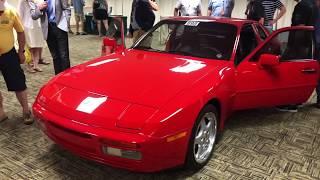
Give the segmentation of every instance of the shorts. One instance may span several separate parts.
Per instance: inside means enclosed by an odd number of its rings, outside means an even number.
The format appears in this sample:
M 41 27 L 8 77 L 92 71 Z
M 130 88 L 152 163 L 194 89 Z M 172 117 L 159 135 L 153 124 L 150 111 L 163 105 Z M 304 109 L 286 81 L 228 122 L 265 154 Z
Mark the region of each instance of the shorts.
M 104 9 L 95 9 L 94 14 L 94 18 L 97 20 L 106 20 L 108 18 L 108 14 L 106 10 Z
M 75 13 L 75 21 L 78 22 L 84 22 L 85 19 L 84 14 L 85 13 Z
M 20 62 L 19 57 L 15 49 L 14 48 L 8 52 L 4 54 L 0 55 L 0 70 L 5 80 L 8 91 L 21 91 L 26 90 L 27 86 L 26 85 L 26 79 L 23 71 L 21 67 L 20 66 Z

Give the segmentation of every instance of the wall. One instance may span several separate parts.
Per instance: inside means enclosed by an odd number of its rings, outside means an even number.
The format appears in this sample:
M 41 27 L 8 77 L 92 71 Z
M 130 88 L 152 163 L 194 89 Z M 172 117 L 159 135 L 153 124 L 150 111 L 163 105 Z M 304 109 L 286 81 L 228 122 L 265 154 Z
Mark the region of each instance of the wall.
M 114 15 L 123 15 L 128 17 L 128 24 L 129 24 L 131 9 L 132 0 L 108 0 L 109 6 L 113 8 L 112 13 Z M 160 6 L 160 11 L 156 12 L 156 21 L 159 21 L 161 16 L 162 17 L 169 16 L 173 15 L 174 5 L 175 7 L 176 1 L 177 0 L 157 0 L 157 1 Z M 280 27 L 290 26 L 291 16 L 295 3 L 295 1 L 291 0 L 282 0 L 282 1 L 287 9 L 287 12 L 283 18 L 278 22 L 277 26 Z M 246 7 L 247 1 L 248 0 L 235 0 L 235 7 L 232 14 L 232 17 L 239 18 L 245 18 L 244 13 Z M 207 10 L 208 0 L 202 0 L 202 14 L 205 15 L 207 14 Z M 92 0 L 86 0 L 86 3 L 85 12 L 91 12 L 92 10 Z M 17 4 L 18 0 L 7 0 L 11 5 L 17 6 Z M 70 24 L 74 24 L 74 20 L 72 19 Z

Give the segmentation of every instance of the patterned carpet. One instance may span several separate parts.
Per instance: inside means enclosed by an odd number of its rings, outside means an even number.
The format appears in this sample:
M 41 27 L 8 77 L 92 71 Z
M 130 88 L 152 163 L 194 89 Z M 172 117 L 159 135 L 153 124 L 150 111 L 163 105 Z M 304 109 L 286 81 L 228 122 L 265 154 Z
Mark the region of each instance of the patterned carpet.
M 178 168 L 157 173 L 149 174 L 136 173 L 110 167 L 80 158 L 60 148 L 45 137 L 35 125 L 27 126 L 22 123 L 20 107 L 13 93 L 8 93 L 2 78 L 0 78 L 0 89 L 5 99 L 3 104 L 10 119 L 0 124 L 0 179 L 102 179 L 131 180 L 137 179 L 142 180 L 153 179 L 157 180 L 172 179 L 199 179 L 203 180 L 218 179 L 320 179 L 320 110 L 314 108 L 311 103 L 315 101 L 314 95 L 310 100 L 298 113 L 282 113 L 272 109 L 243 111 L 235 114 L 229 119 L 225 131 L 215 149 L 214 155 L 206 167 L 196 173 Z M 101 39 L 96 36 L 70 36 L 70 51 L 72 64 L 75 65 L 86 61 L 100 54 Z M 28 82 L 30 103 L 32 103 L 40 87 L 53 76 L 52 63 L 48 66 L 42 66 L 44 72 L 33 74 L 26 73 Z M 47 48 L 44 53 L 47 60 L 51 60 Z

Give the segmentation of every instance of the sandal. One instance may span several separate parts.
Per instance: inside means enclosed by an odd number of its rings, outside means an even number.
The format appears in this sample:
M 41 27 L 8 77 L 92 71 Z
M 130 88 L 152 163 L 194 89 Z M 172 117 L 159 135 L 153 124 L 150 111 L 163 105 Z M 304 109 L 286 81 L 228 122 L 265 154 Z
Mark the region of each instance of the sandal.
M 37 63 L 47 65 L 51 63 L 49 62 L 48 62 L 43 59 L 39 59 L 39 62 Z
M 41 68 L 37 67 L 32 69 L 35 70 L 37 72 L 42 72 L 43 70 Z
M 31 125 L 34 121 L 32 117 L 32 114 L 30 110 L 28 113 L 23 115 L 23 120 L 25 125 Z
M 26 70 L 30 73 L 36 73 L 38 71 L 35 71 L 32 67 L 28 67 L 27 65 Z

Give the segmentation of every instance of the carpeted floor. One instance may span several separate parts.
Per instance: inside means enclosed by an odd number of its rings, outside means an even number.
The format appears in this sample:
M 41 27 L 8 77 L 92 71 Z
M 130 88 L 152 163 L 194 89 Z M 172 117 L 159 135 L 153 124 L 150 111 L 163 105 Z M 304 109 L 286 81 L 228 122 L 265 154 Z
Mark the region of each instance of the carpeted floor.
M 131 172 L 106 166 L 80 158 L 62 149 L 46 138 L 35 125 L 27 126 L 22 123 L 20 107 L 13 93 L 7 93 L 3 78 L 0 78 L 0 89 L 5 99 L 3 104 L 10 119 L 0 124 L 0 179 L 88 179 L 144 180 L 151 179 L 161 180 L 166 179 L 199 179 L 203 180 L 218 179 L 320 179 L 320 111 L 311 106 L 316 97 L 311 98 L 309 102 L 296 113 L 284 113 L 271 109 L 245 111 L 236 113 L 229 119 L 225 131 L 215 149 L 214 155 L 206 167 L 197 172 L 192 172 L 181 169 L 174 169 L 152 174 L 144 174 Z M 100 55 L 101 38 L 89 35 L 87 36 L 70 36 L 70 52 L 72 65 L 78 64 Z M 53 76 L 53 68 L 51 63 L 49 66 L 41 66 L 44 72 L 34 74 L 26 73 L 28 82 L 30 103 L 32 103 L 41 86 Z M 44 54 L 45 60 L 52 60 L 46 48 Z

